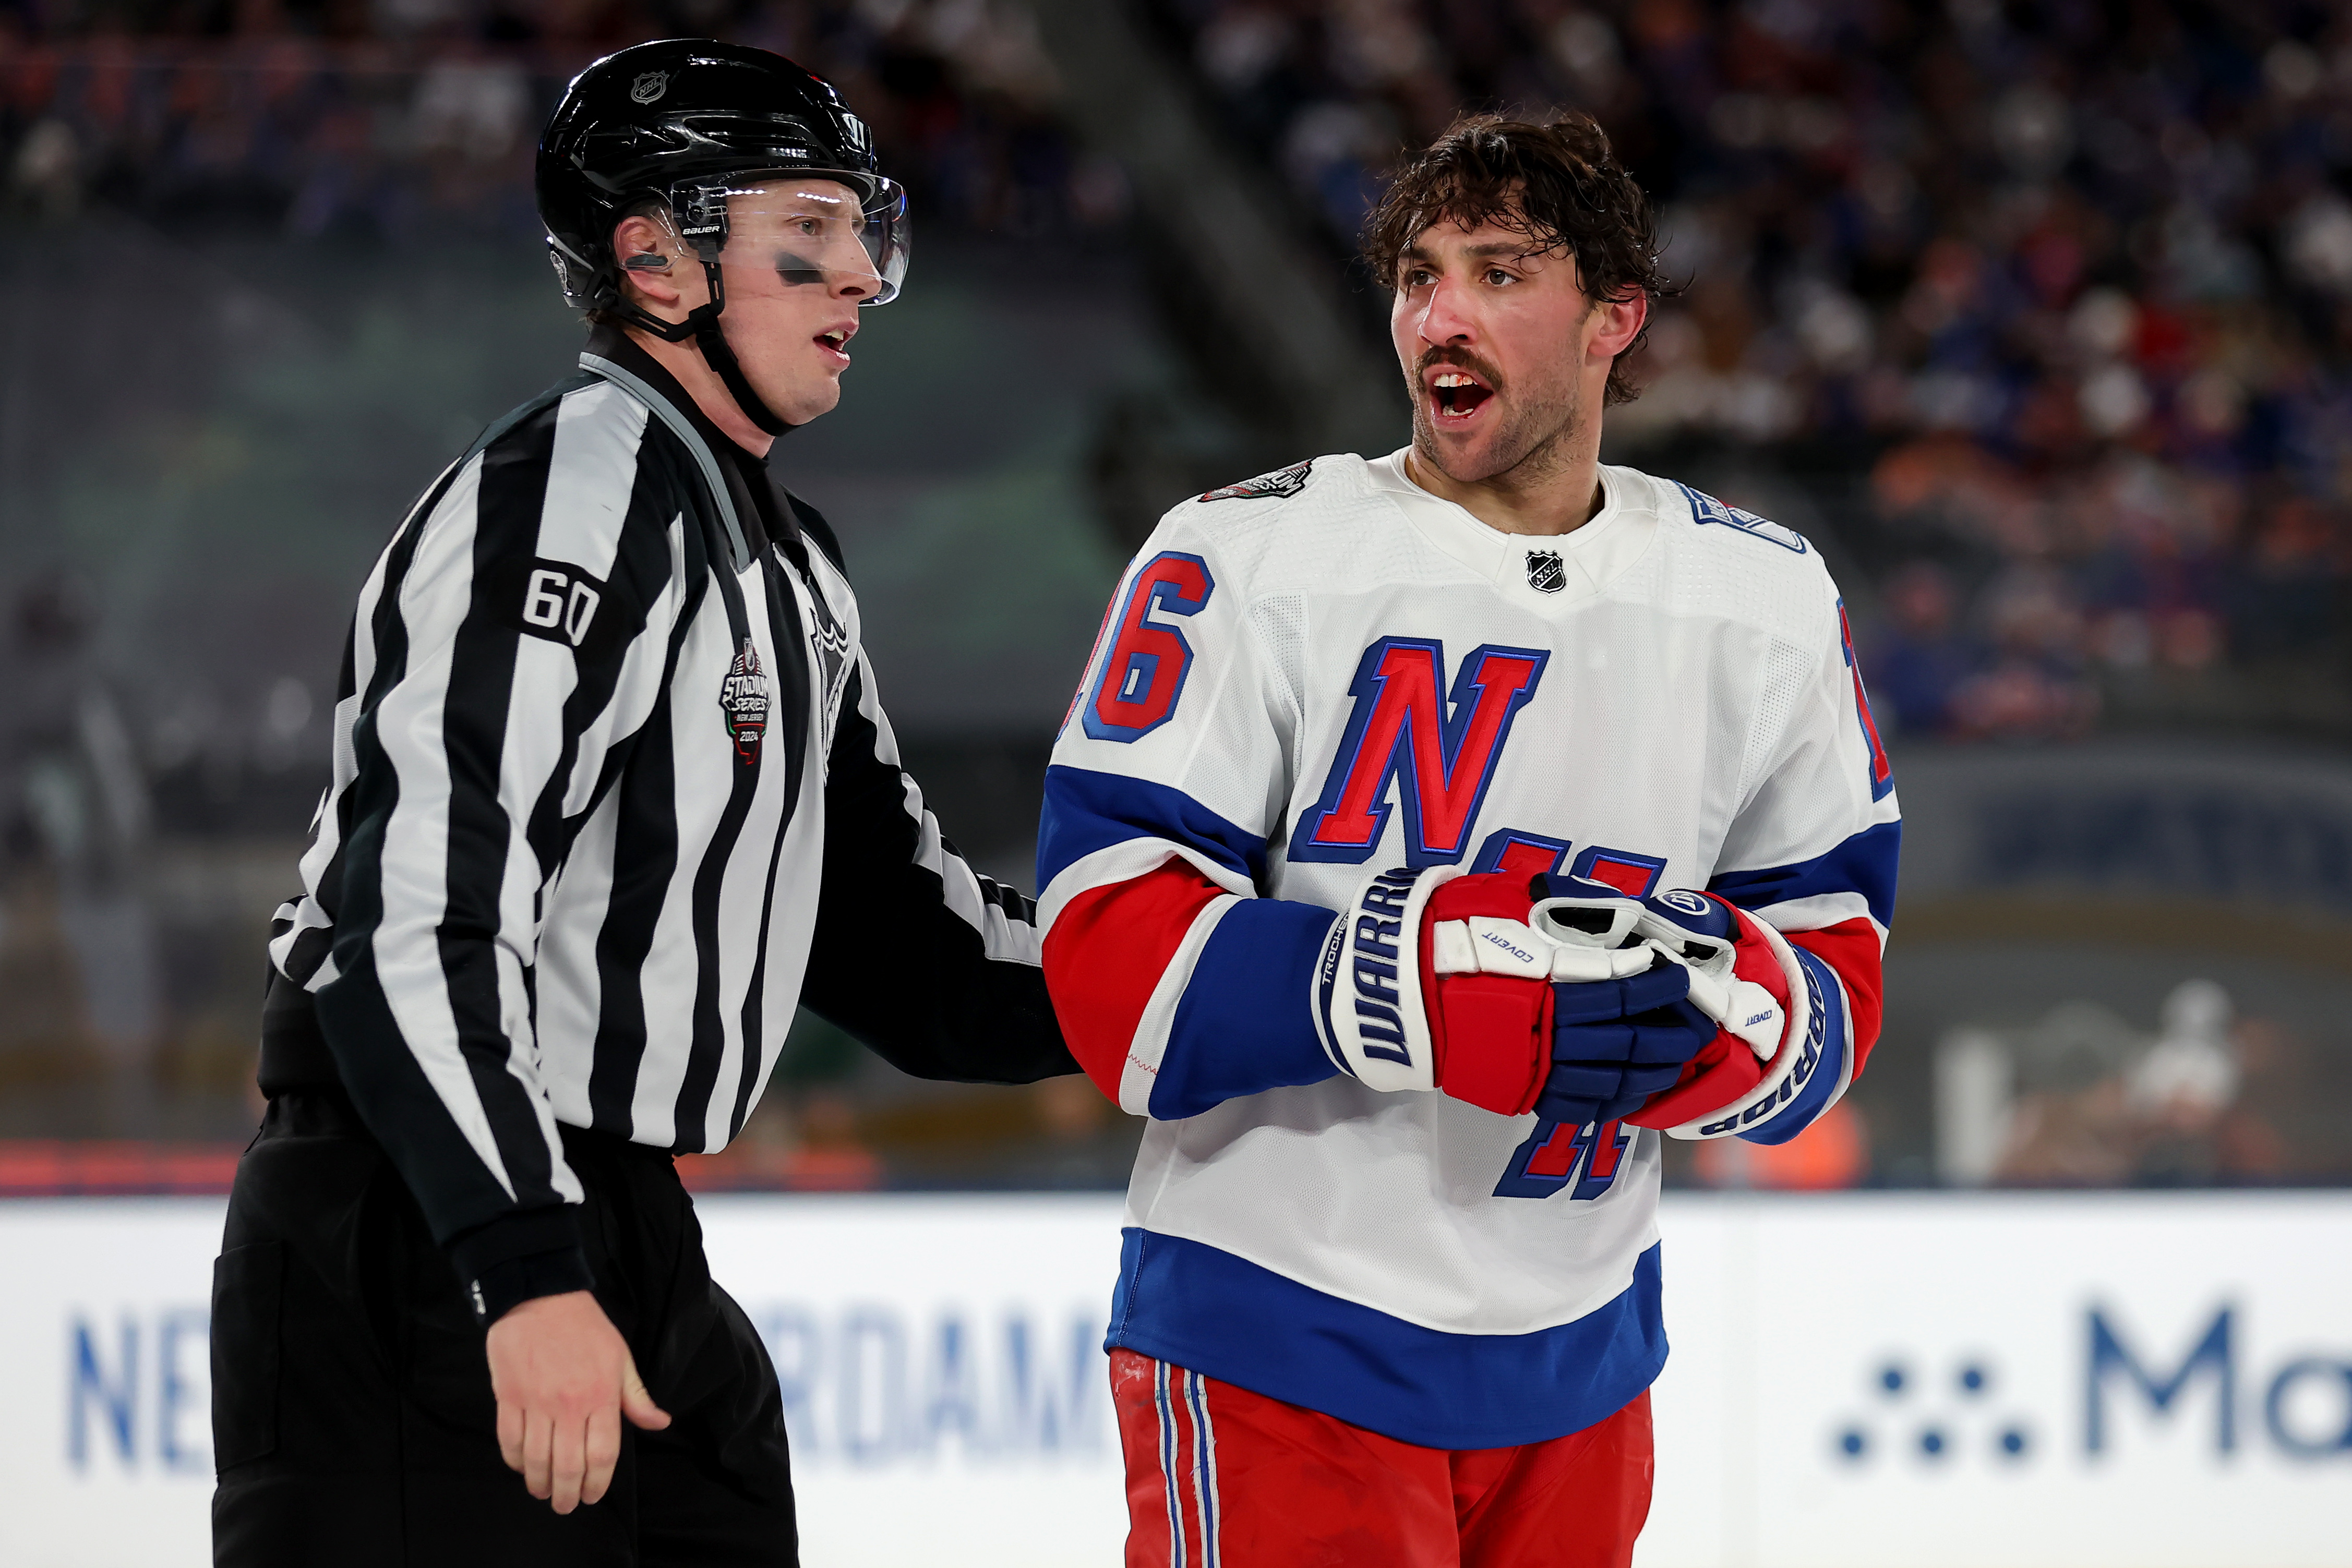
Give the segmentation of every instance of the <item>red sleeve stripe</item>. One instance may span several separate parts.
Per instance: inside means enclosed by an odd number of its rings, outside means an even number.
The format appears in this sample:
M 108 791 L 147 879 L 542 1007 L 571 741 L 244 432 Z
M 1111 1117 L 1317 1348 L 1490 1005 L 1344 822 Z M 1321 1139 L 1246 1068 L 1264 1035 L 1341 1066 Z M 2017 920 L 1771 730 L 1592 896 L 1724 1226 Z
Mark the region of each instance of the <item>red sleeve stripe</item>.
M 1147 1105 L 1125 1103 L 1130 1097 L 1148 1102 L 1150 1077 L 1157 1073 L 1159 1049 L 1141 1051 L 1136 1036 L 1152 998 L 1203 910 L 1228 894 L 1183 860 L 1171 859 L 1143 876 L 1080 893 L 1067 900 L 1043 942 L 1043 966 L 1055 1009 L 1072 1052 L 1097 1087 L 1129 1112 L 1143 1113 Z M 1132 1068 L 1144 1075 L 1141 1095 L 1121 1095 Z
M 1878 1035 L 1882 1018 L 1882 936 L 1874 921 L 1862 916 L 1816 930 L 1783 933 L 1792 946 L 1803 947 L 1827 964 L 1836 973 L 1846 990 L 1853 1040 L 1853 1075 L 1858 1076 Z

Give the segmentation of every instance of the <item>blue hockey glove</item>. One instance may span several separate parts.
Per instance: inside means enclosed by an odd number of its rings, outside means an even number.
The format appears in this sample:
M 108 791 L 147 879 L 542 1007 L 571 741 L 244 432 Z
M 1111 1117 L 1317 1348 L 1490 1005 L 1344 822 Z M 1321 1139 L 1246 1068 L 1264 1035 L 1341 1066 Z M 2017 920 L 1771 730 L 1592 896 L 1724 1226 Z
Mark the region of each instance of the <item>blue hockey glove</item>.
M 1676 1083 L 1686 1063 L 1717 1036 L 1717 1025 L 1689 1000 L 1690 975 L 1685 967 L 1655 956 L 1651 968 L 1629 978 L 1554 983 L 1552 1063 L 1534 1108 L 1544 1118 L 1580 1124 L 1622 1117 Z

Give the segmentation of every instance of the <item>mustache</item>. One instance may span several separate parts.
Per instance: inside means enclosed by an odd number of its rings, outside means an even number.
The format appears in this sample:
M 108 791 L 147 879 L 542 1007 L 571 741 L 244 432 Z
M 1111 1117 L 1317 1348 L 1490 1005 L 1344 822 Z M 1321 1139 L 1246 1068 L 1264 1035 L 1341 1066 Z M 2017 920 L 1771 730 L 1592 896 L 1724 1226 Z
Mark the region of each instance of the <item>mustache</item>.
M 1441 364 L 1448 364 L 1477 375 L 1489 388 L 1497 392 L 1504 389 L 1504 382 L 1497 369 L 1483 359 L 1466 350 L 1447 347 L 1436 347 L 1424 351 L 1416 364 L 1414 377 L 1416 383 L 1430 367 Z

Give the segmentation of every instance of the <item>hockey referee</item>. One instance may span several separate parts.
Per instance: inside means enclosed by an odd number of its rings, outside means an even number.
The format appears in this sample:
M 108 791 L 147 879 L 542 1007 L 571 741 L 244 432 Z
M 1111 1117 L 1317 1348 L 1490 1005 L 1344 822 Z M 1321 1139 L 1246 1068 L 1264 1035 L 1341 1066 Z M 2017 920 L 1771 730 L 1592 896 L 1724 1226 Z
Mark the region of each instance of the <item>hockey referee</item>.
M 774 1371 L 744 1312 L 713 1282 L 672 1155 L 720 1149 L 742 1128 L 802 1002 L 919 1077 L 1018 1083 L 1072 1071 L 1042 982 L 1032 904 L 960 859 L 899 764 L 835 538 L 824 520 L 772 482 L 764 460 L 774 437 L 832 409 L 861 309 L 894 298 L 908 263 L 903 197 L 830 85 L 771 53 L 711 41 L 661 41 L 617 52 L 572 82 L 539 147 L 536 196 L 566 297 L 593 325 L 578 372 L 492 426 L 415 507 L 362 588 L 339 683 L 333 775 L 294 900 L 275 925 L 259 1071 L 268 1112 L 236 1175 L 214 1291 L 215 1554 L 217 1564 L 793 1564 L 798 1556 L 785 1431 Z

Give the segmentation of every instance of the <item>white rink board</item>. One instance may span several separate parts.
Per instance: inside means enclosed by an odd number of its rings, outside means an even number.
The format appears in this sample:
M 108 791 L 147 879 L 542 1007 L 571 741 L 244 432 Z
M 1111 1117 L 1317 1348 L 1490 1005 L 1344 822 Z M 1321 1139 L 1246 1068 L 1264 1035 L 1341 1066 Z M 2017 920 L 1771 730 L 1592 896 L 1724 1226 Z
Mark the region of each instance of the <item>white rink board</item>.
M 1656 1393 L 1660 1482 L 1639 1568 L 2344 1568 L 2352 1563 L 2352 1194 L 2209 1194 L 1680 1197 L 1664 1216 L 1667 1327 L 1675 1350 Z
M 2352 1194 L 1676 1197 L 1664 1216 L 1668 1324 L 1676 1349 L 1658 1392 L 1659 1486 L 1641 1568 L 2343 1568 L 2352 1552 Z M 706 1197 L 701 1205 L 715 1271 L 768 1336 L 787 1388 L 810 1568 L 1113 1565 L 1123 1529 L 1118 1463 L 1097 1350 L 1117 1252 L 1118 1201 L 1104 1197 Z M 0 1563 L 10 1568 L 192 1568 L 208 1560 L 205 1303 L 222 1206 L 216 1199 L 0 1202 Z

